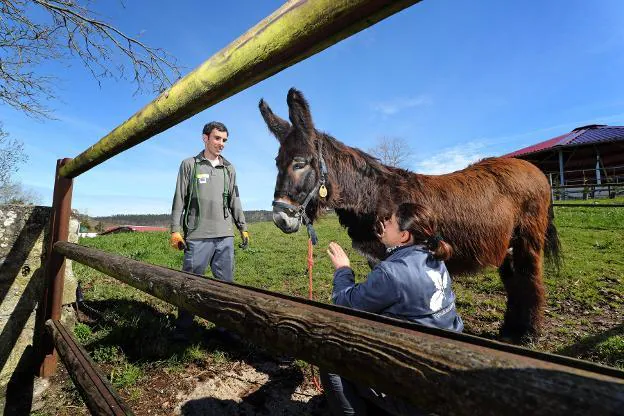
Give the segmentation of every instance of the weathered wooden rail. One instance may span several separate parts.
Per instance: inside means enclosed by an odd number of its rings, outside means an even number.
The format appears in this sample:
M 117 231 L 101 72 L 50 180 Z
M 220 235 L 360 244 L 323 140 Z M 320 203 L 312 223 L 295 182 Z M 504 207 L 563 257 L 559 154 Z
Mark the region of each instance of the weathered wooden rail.
M 598 188 L 603 190 L 607 188 L 620 188 L 624 187 L 624 183 L 605 182 L 601 184 L 594 183 L 584 184 L 582 183 L 578 184 L 556 185 L 553 186 L 553 189 L 577 189 L 581 188 L 581 189 L 585 187 L 589 189 L 594 189 Z
M 624 374 L 620 371 L 577 360 L 535 352 L 466 335 L 451 333 L 360 312 L 206 279 L 177 271 L 149 265 L 66 242 L 71 202 L 72 179 L 119 153 L 136 145 L 236 93 L 413 4 L 419 0 L 291 0 L 181 80 L 77 157 L 58 161 L 46 274 L 48 287 L 44 308 L 50 334 L 42 344 L 40 374 L 47 377 L 55 371 L 56 359 L 52 345 L 59 351 L 72 377 L 86 395 L 90 410 L 100 415 L 122 406 L 102 377 L 87 379 L 96 372 L 87 355 L 55 321 L 59 317 L 65 257 L 84 263 L 148 293 L 240 333 L 269 349 L 303 358 L 322 367 L 405 398 L 423 408 L 443 414 L 620 414 L 624 406 Z
M 93 415 L 111 416 L 134 415 L 132 411 L 122 399 L 108 380 L 98 369 L 85 350 L 58 320 L 47 320 L 46 328 L 54 343 L 55 347 L 88 408 Z
M 563 357 L 534 352 L 471 336 L 433 329 L 361 312 L 223 282 L 140 262 L 120 256 L 66 242 L 59 242 L 54 245 L 54 252 L 100 271 L 169 303 L 183 308 L 242 335 L 246 338 L 278 353 L 284 353 L 304 359 L 321 367 L 402 397 L 420 407 L 439 414 L 474 415 L 477 408 L 480 415 L 618 414 L 624 407 L 624 372 L 614 369 Z

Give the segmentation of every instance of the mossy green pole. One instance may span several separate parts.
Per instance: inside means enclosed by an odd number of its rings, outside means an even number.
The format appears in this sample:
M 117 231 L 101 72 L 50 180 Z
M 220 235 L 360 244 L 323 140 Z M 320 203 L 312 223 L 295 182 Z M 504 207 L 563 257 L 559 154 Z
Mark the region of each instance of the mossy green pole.
M 73 178 L 119 153 L 144 141 L 209 107 L 310 56 L 418 2 L 420 0 L 291 0 L 179 81 L 142 109 L 67 164 L 59 172 L 61 176 Z

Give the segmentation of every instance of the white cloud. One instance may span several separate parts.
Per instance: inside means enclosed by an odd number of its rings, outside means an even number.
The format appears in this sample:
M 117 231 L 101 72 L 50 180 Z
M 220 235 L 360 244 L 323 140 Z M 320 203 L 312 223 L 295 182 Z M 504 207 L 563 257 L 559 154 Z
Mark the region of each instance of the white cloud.
M 430 105 L 432 101 L 430 97 L 423 95 L 418 96 L 410 98 L 396 98 L 392 100 L 374 103 L 372 106 L 373 110 L 380 113 L 385 116 L 388 116 L 396 114 L 405 109 L 420 106 L 426 105 Z
M 173 160 L 181 162 L 184 159 L 195 155 L 202 147 L 201 141 L 198 138 L 195 148 L 191 148 L 183 151 L 183 150 L 174 147 L 170 141 L 167 145 L 162 145 L 156 144 L 152 142 L 146 142 L 142 150 L 146 152 L 150 152 L 150 154 L 142 154 L 142 157 L 162 156 L 166 156 L 168 160 Z M 197 152 L 194 150 L 197 149 Z
M 101 169 L 94 169 L 77 178 L 74 182 L 74 187 L 81 190 L 87 189 L 89 194 L 98 195 L 111 194 L 109 195 L 145 196 L 159 194 L 173 195 L 175 187 L 179 161 L 165 167 L 161 164 L 152 169 L 147 169 L 140 167 L 130 167 L 125 170 L 118 170 L 113 168 Z
M 97 124 L 75 116 L 67 114 L 58 113 L 54 115 L 55 119 L 63 123 L 64 127 L 70 126 L 74 128 L 79 131 L 90 133 L 92 133 L 97 136 L 101 136 L 94 139 L 98 140 L 110 132 L 110 130 Z
M 130 197 L 123 195 L 105 195 L 99 196 L 82 194 L 78 194 L 73 197 L 72 207 L 91 216 L 101 216 L 121 214 L 167 214 L 171 212 L 171 198 Z
M 415 172 L 425 174 L 441 174 L 453 172 L 464 168 L 471 164 L 487 156 L 483 152 L 484 145 L 480 142 L 472 142 L 456 146 L 445 149 L 431 157 L 422 159 L 415 163 Z

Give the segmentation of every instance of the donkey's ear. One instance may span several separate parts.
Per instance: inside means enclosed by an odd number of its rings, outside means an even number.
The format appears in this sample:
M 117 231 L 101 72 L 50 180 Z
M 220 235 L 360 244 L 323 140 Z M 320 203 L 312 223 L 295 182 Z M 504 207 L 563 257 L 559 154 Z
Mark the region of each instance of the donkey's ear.
M 305 137 L 312 137 L 312 133 L 314 132 L 314 127 L 308 103 L 301 92 L 293 88 L 291 88 L 288 93 L 287 98 L 287 102 L 289 109 L 289 117 L 293 127 L 303 133 Z
M 259 104 L 259 108 L 261 113 L 264 120 L 272 134 L 277 138 L 280 143 L 286 138 L 291 128 L 291 126 L 289 122 L 275 115 L 270 108 L 262 98 Z

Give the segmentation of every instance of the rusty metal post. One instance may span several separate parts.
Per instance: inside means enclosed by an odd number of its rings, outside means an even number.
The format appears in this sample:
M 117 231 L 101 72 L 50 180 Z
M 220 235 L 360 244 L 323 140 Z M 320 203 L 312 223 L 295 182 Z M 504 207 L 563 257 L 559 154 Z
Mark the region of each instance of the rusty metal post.
M 52 209 L 46 254 L 46 261 L 44 274 L 45 278 L 45 288 L 42 303 L 44 321 L 51 320 L 60 320 L 64 285 L 65 265 L 65 257 L 53 251 L 53 245 L 59 241 L 68 241 L 69 223 L 71 211 L 71 206 L 73 179 L 64 177 L 59 174 L 60 169 L 72 159 L 67 158 L 57 160 Z M 39 367 L 39 377 L 48 377 L 56 372 L 57 356 L 50 336 L 40 324 L 41 333 L 35 335 L 40 337 L 40 346 L 39 356 L 42 361 Z

